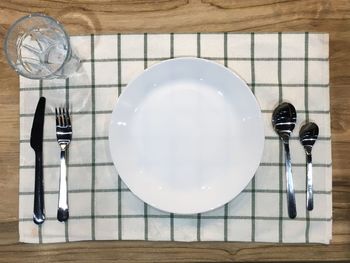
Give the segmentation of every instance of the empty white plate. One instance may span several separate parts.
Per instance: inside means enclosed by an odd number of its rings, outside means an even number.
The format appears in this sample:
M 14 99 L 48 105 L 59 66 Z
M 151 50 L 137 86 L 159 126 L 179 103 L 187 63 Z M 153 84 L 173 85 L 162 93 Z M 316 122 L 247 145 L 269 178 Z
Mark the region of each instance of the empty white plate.
M 245 82 L 230 70 L 214 62 L 196 58 L 179 58 L 165 61 L 150 67 L 129 84 L 118 100 L 111 118 L 109 137 L 111 156 L 121 178 L 134 194 L 147 203 L 159 209 L 169 212 L 185 214 L 205 212 L 220 207 L 238 195 L 248 185 L 259 165 L 263 150 L 264 141 L 263 122 L 259 106 L 254 96 Z

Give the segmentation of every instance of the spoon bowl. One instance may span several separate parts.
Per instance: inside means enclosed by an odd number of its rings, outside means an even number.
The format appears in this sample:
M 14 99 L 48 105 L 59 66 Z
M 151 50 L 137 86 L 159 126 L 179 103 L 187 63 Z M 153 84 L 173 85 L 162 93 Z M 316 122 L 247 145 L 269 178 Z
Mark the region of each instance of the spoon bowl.
M 285 102 L 276 107 L 272 115 L 272 123 L 273 127 L 276 132 L 281 138 L 282 139 L 288 139 L 295 127 L 297 115 L 295 108 L 292 104 Z
M 308 122 L 301 127 L 299 134 L 299 138 L 302 145 L 303 145 L 306 152 L 311 154 L 311 152 L 312 148 L 318 137 L 319 132 L 319 128 L 316 123 L 312 122 Z

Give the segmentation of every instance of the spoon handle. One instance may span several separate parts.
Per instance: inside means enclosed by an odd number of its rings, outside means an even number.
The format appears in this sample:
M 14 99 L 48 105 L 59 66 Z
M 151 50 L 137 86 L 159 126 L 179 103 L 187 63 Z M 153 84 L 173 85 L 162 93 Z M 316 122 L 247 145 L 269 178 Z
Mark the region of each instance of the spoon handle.
M 307 162 L 307 190 L 306 194 L 307 210 L 311 211 L 312 209 L 313 211 L 313 191 L 312 172 L 312 156 L 311 154 L 307 154 L 306 156 Z
M 289 140 L 284 140 L 285 158 L 285 170 L 287 186 L 287 195 L 288 213 L 289 217 L 293 219 L 297 216 L 296 207 L 295 194 L 293 182 L 292 173 L 291 159 L 289 145 Z

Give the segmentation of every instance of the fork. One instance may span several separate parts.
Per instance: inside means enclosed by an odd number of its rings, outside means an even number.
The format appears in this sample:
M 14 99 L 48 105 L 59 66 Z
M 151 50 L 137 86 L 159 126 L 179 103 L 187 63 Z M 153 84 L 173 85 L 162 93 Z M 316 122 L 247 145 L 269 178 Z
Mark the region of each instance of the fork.
M 66 156 L 67 150 L 72 138 L 72 130 L 71 119 L 69 113 L 68 108 L 55 108 L 56 120 L 56 131 L 57 141 L 59 145 L 61 150 L 60 157 L 60 175 L 59 192 L 59 196 L 57 216 L 58 221 L 62 222 L 66 221 L 69 217 L 68 201 L 67 186 L 67 177 Z

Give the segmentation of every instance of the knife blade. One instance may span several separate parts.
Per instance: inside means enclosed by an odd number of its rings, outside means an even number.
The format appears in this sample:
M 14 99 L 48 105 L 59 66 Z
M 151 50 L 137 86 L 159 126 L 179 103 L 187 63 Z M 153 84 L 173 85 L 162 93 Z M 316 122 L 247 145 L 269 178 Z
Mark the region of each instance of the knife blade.
M 45 97 L 40 97 L 36 109 L 34 116 L 31 132 L 30 143 L 31 146 L 35 152 L 35 175 L 34 196 L 34 200 L 33 219 L 34 223 L 38 224 L 42 224 L 45 220 L 44 207 L 44 201 L 43 178 L 42 152 L 43 144 L 43 136 L 44 120 L 46 100 Z

